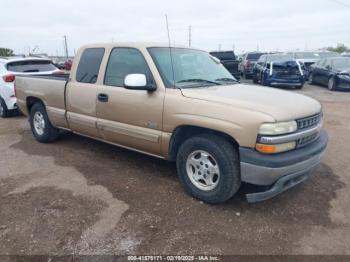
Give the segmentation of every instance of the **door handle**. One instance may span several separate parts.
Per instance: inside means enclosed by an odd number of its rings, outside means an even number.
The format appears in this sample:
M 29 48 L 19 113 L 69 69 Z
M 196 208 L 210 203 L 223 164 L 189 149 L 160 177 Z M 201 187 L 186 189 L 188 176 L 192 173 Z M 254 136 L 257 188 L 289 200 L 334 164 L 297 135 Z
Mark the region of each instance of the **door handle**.
M 98 95 L 98 101 L 103 102 L 108 102 L 108 95 L 106 94 L 101 93 L 99 94 Z

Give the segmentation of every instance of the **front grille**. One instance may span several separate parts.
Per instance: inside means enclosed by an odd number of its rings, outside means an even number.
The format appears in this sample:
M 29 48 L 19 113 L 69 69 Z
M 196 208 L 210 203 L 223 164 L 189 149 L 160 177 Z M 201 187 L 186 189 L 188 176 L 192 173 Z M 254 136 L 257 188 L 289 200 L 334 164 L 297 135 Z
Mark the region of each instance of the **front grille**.
M 308 117 L 301 119 L 297 120 L 298 129 L 304 129 L 313 127 L 318 125 L 321 120 L 322 116 L 322 115 L 320 112 L 319 114 Z

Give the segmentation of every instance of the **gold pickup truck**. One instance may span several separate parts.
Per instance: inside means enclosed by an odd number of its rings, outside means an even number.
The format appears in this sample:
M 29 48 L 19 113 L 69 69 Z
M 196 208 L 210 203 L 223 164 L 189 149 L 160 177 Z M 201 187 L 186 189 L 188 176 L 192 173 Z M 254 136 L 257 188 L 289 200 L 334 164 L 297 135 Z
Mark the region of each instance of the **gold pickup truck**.
M 137 43 L 110 43 L 89 45 L 80 48 L 75 58 L 70 75 L 38 76 L 20 76 L 16 78 L 16 93 L 18 106 L 24 114 L 28 116 L 34 137 L 40 142 L 46 143 L 56 140 L 59 136 L 59 130 L 66 130 L 129 149 L 172 161 L 176 161 L 179 178 L 186 191 L 195 197 L 209 203 L 219 203 L 230 199 L 238 190 L 242 182 L 265 186 L 263 190 L 245 195 L 250 203 L 268 199 L 305 180 L 319 164 L 328 140 L 327 134 L 322 128 L 322 111 L 320 103 L 311 98 L 291 92 L 278 90 L 271 88 L 241 84 L 224 68 L 216 58 L 204 51 L 181 47 L 170 47 L 165 45 Z

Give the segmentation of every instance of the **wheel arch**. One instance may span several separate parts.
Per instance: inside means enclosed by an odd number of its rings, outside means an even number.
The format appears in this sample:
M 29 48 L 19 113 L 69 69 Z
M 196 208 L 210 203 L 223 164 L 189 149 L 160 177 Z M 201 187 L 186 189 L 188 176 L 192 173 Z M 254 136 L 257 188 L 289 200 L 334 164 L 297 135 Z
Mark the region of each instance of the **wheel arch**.
M 216 135 L 222 137 L 228 141 L 235 147 L 239 147 L 239 143 L 238 142 L 235 138 L 228 134 L 224 132 L 204 127 L 191 125 L 183 125 L 176 127 L 170 139 L 168 158 L 171 162 L 176 160 L 177 153 L 181 145 L 189 138 L 196 135 L 203 134 L 211 134 Z
M 34 104 L 39 103 L 43 105 L 45 107 L 46 107 L 44 102 L 40 98 L 32 96 L 28 96 L 26 99 L 26 106 L 29 114 L 30 112 L 30 111 Z

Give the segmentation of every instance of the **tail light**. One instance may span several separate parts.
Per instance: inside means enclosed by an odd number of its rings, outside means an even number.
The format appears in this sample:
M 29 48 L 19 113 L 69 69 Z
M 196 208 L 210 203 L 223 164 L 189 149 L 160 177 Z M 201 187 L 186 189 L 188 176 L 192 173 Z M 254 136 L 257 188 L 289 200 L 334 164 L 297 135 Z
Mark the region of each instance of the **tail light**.
M 65 74 L 65 71 L 61 70 L 57 70 L 52 73 L 53 74 Z
M 250 61 L 248 60 L 246 60 L 246 67 L 248 68 L 250 65 Z
M 15 80 L 15 75 L 13 74 L 7 74 L 9 75 L 4 75 L 3 78 L 4 82 L 14 82 Z

